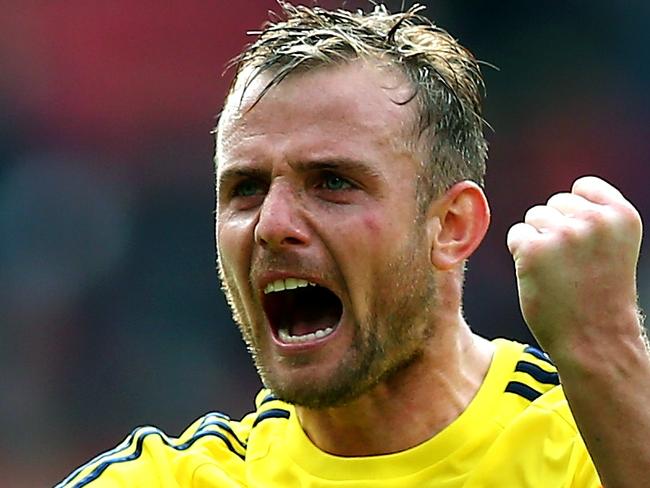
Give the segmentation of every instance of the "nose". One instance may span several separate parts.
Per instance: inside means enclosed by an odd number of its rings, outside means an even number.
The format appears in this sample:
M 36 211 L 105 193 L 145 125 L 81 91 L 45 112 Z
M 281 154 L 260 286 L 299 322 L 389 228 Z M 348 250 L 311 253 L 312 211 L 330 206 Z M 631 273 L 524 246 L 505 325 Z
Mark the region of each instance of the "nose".
M 255 242 L 264 248 L 269 248 L 277 250 L 291 248 L 295 246 L 306 246 L 309 242 L 309 235 L 302 217 L 299 198 L 288 184 L 273 184 L 268 190 L 261 207 L 258 221 L 255 228 Z

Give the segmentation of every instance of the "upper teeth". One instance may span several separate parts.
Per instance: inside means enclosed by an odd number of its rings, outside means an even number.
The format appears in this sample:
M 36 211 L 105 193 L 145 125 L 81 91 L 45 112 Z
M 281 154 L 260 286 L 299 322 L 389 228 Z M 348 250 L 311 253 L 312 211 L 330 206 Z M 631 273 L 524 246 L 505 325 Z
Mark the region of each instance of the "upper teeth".
M 303 279 L 295 278 L 288 278 L 276 280 L 266 285 L 264 292 L 266 294 L 286 290 L 310 286 L 316 286 L 316 284 Z

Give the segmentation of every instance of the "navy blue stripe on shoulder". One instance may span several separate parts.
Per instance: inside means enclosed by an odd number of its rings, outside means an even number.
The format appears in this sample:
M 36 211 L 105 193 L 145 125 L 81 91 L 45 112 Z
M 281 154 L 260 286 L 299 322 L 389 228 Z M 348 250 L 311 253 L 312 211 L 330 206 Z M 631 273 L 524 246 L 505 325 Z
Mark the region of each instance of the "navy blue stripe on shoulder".
M 232 421 L 230 417 L 222 412 L 214 411 L 205 414 L 202 419 L 201 426 L 200 424 L 199 429 L 207 422 L 216 417 L 217 418 L 227 421 Z
M 206 429 L 212 426 L 218 427 L 232 436 L 243 449 L 247 449 L 247 444 L 238 437 L 229 425 L 222 421 L 218 420 L 214 420 L 203 424 L 201 426 L 193 436 L 193 437 L 201 433 L 205 432 Z
M 559 376 L 557 372 L 550 372 L 546 371 L 537 365 L 530 362 L 521 360 L 516 365 L 515 371 L 526 373 L 540 383 L 552 385 L 560 385 Z
M 136 443 L 136 449 L 132 454 L 118 458 L 110 459 L 101 463 L 89 474 L 77 483 L 71 486 L 71 488 L 82 488 L 99 477 L 110 465 L 122 462 L 124 462 L 136 459 L 142 454 L 142 446 L 145 438 L 154 432 L 149 432 L 139 437 Z
M 260 406 L 264 404 L 278 399 L 274 394 L 270 393 L 266 395 L 260 403 Z
M 81 480 L 73 485 L 68 485 L 72 488 L 82 488 L 99 477 L 108 467 L 114 464 L 131 461 L 139 458 L 142 453 L 145 438 L 151 435 L 158 435 L 165 445 L 179 451 L 185 450 L 192 446 L 195 442 L 204 437 L 215 437 L 223 441 L 229 451 L 244 460 L 245 456 L 237 451 L 227 437 L 222 432 L 208 431 L 198 431 L 185 443 L 178 445 L 174 445 L 170 443 L 167 437 L 163 432 L 156 428 L 151 427 L 136 430 L 131 436 L 131 441 L 120 449 L 111 451 L 92 461 L 92 463 L 111 455 L 127 449 L 132 443 L 132 438 L 136 432 L 143 433 L 137 439 L 135 451 L 128 455 L 117 458 L 108 459 L 99 464 L 94 470 Z M 87 466 L 87 463 L 56 487 L 67 487 L 66 481 L 74 478 L 74 476 Z M 238 441 L 240 440 L 235 436 Z
M 553 362 L 551 360 L 546 353 L 536 348 L 531 346 L 527 346 L 524 350 L 525 353 L 528 353 L 532 355 L 538 359 L 543 361 L 549 364 L 554 366 Z
M 538 391 L 523 383 L 516 381 L 511 381 L 506 385 L 505 392 L 512 393 L 518 395 L 532 402 L 533 401 L 542 395 L 542 393 Z
M 280 409 L 270 409 L 265 411 L 264 411 L 259 414 L 254 422 L 252 427 L 254 428 L 261 422 L 268 419 L 273 418 L 283 418 L 287 419 L 290 417 L 290 413 L 288 410 Z
M 194 435 L 202 431 L 206 428 L 212 426 L 216 426 L 233 436 L 239 445 L 246 449 L 247 445 L 245 441 L 241 440 L 228 423 L 232 421 L 229 416 L 220 412 L 210 412 L 204 416 Z
M 134 437 L 143 429 L 147 427 L 139 427 L 130 433 L 125 440 L 114 448 L 99 455 L 92 459 L 88 462 L 80 466 L 67 477 L 54 487 L 57 488 L 64 488 L 68 482 L 73 479 L 85 468 L 102 460 L 125 450 L 132 445 Z

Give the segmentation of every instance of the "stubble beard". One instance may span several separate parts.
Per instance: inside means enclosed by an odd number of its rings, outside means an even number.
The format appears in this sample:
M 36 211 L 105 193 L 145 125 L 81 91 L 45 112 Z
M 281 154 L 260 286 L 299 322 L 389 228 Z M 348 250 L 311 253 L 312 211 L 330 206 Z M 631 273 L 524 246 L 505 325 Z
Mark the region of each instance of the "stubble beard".
M 247 317 L 243 303 L 232 278 L 219 267 L 222 286 L 233 313 L 233 317 L 239 328 L 264 386 L 268 388 L 281 400 L 307 408 L 320 409 L 345 405 L 383 382 L 392 378 L 421 356 L 426 344 L 434 336 L 435 328 L 430 322 L 435 304 L 435 278 L 428 260 L 414 244 L 401 252 L 400 257 L 386 267 L 382 282 L 376 285 L 388 287 L 390 300 L 375 294 L 370 309 L 374 311 L 365 321 L 354 320 L 351 325 L 354 329 L 351 349 L 326 380 L 296 383 L 275 374 L 273 366 L 261 346 L 264 342 L 262 327 L 255 327 Z M 417 267 L 417 263 L 429 263 L 428 267 Z M 417 238 L 410 242 L 418 242 Z

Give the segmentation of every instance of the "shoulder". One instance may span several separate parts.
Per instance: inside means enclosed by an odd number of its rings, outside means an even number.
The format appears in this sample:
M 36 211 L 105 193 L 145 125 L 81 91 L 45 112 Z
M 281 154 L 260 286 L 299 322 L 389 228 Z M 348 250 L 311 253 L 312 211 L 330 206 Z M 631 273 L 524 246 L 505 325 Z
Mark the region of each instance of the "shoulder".
M 503 393 L 499 402 L 497 422 L 500 426 L 500 432 L 491 449 L 492 453 L 512 464 L 523 466 L 528 476 L 539 472 L 550 478 L 556 470 L 573 480 L 568 486 L 598 486 L 598 478 L 593 464 L 579 432 L 562 388 L 560 378 L 551 359 L 542 350 L 529 346 L 505 341 L 500 347 L 505 347 L 511 356 L 510 365 L 502 379 Z
M 501 378 L 502 392 L 499 417 L 502 423 L 507 424 L 522 415 L 528 415 L 534 412 L 539 413 L 544 412 L 558 421 L 566 423 L 571 430 L 577 432 L 568 404 L 562 390 L 560 378 L 556 368 L 551 359 L 546 353 L 535 347 L 507 340 L 499 339 L 494 341 L 497 348 L 497 355 L 501 355 L 501 362 L 506 364 L 501 370 Z
M 512 399 L 518 399 L 521 407 L 537 400 L 556 387 L 560 385 L 560 380 L 556 367 L 546 353 L 532 346 L 500 339 L 496 341 L 498 353 L 508 356 L 510 367 L 503 370 L 507 378 L 504 393 L 513 395 Z
M 289 417 L 289 406 L 277 400 L 263 389 L 257 396 L 256 405 L 257 409 L 240 420 L 233 420 L 219 412 L 211 412 L 197 419 L 178 437 L 171 437 L 156 427 L 148 426 L 137 428 L 118 446 L 96 457 L 73 472 L 55 488 L 80 488 L 86 486 L 179 486 L 195 477 L 198 469 L 208 472 L 218 486 L 240 486 L 244 475 L 244 461 L 247 455 L 249 439 L 254 431 L 262 430 L 259 426 L 274 423 L 266 421 L 272 419 L 285 419 Z

